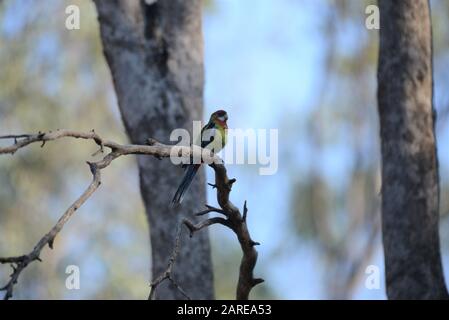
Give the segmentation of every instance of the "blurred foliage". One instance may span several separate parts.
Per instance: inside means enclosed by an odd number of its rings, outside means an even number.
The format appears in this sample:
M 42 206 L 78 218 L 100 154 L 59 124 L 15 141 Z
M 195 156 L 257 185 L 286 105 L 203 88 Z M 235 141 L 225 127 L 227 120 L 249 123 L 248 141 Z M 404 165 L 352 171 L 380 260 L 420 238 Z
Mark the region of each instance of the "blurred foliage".
M 277 277 L 270 274 L 278 261 L 287 256 L 289 265 L 293 264 L 293 254 L 307 245 L 319 254 L 313 271 L 320 271 L 323 298 L 349 298 L 353 296 L 365 266 L 381 248 L 379 235 L 380 173 L 376 91 L 377 32 L 364 29 L 365 6 L 376 1 L 338 0 L 284 1 L 291 9 L 300 14 L 305 8 L 318 16 L 316 43 L 320 46 L 321 64 L 316 70 L 321 79 L 306 111 L 294 114 L 287 113 L 277 120 L 280 129 L 280 159 L 287 178 L 266 178 L 268 182 L 284 184 L 290 193 L 278 195 L 275 215 L 281 217 L 283 202 L 287 202 L 286 228 L 280 231 L 266 225 L 267 212 L 253 212 L 254 201 L 250 203 L 249 224 L 266 230 L 268 235 L 262 242 L 260 257 L 256 273 L 269 281 L 255 288 L 252 298 L 275 298 L 285 296 L 284 288 L 276 288 L 275 280 L 294 276 L 283 271 Z M 0 5 L 0 134 L 36 132 L 60 128 L 70 128 L 85 131 L 95 129 L 99 134 L 120 142 L 127 140 L 119 115 L 108 69 L 103 57 L 94 5 L 91 1 L 75 0 L 4 0 Z M 42 257 L 43 263 L 34 263 L 23 273 L 15 292 L 15 298 L 49 299 L 54 298 L 78 299 L 147 298 L 150 269 L 148 228 L 139 194 L 138 177 L 134 158 L 119 159 L 104 171 L 102 186 L 76 214 L 56 239 L 54 250 L 44 249 Z M 13 155 L 0 157 L 0 256 L 15 255 L 28 252 L 86 186 L 91 178 L 85 162 L 97 148 L 92 142 L 65 140 L 46 144 L 42 149 L 36 144 Z M 445 155 L 448 143 L 449 97 L 447 93 L 449 52 L 449 1 L 436 0 L 432 2 L 435 58 L 435 102 L 439 115 L 437 129 L 440 155 Z M 214 227 L 211 231 L 217 299 L 234 298 L 241 252 L 234 238 Z M 449 239 L 449 164 L 441 161 L 441 229 L 443 250 L 447 255 Z M 263 192 L 262 205 L 271 195 L 265 191 L 253 192 L 256 170 L 253 166 L 241 173 L 232 196 L 238 199 Z M 276 19 L 264 45 L 275 46 L 287 54 L 289 42 L 281 36 L 288 23 Z M 65 269 L 70 263 L 81 267 L 81 290 L 68 291 L 65 287 Z M 65 6 L 75 4 L 81 8 L 81 30 L 65 30 Z M 222 0 L 204 0 L 204 14 L 218 13 Z M 239 90 L 240 105 L 249 105 L 252 85 Z M 8 266 L 0 266 L 0 283 L 6 280 L 10 271 Z M 258 119 L 246 110 L 235 122 Z M 294 283 L 295 290 L 302 290 L 303 283 Z M 249 13 L 244 22 L 255 23 Z M 241 62 L 227 61 L 239 67 Z M 287 227 L 293 228 L 293 238 Z M 0 141 L 2 145 L 12 141 Z
M 117 110 L 109 72 L 103 58 L 94 5 L 89 1 L 64 1 L 50 0 L 38 2 L 26 0 L 14 1 L 2 1 L 0 8 L 0 62 L 2 69 L 0 76 L 0 134 L 27 133 L 65 128 L 87 131 L 94 129 L 101 135 L 117 141 L 127 142 Z M 15 298 L 145 298 L 148 293 L 149 270 L 148 230 L 139 195 L 136 167 L 132 158 L 119 160 L 104 172 L 102 186 L 87 204 L 81 208 L 56 239 L 54 250 L 44 249 L 42 264 L 34 264 L 23 273 L 15 292 Z M 90 182 L 91 175 L 85 162 L 97 148 L 92 142 L 66 140 L 48 143 L 41 149 L 37 144 L 17 152 L 14 156 L 1 156 L 0 161 L 0 175 L 2 186 L 0 193 L 0 251 L 2 256 L 22 254 L 31 250 L 35 244 Z M 65 28 L 65 7 L 70 4 L 77 4 L 81 11 L 81 30 L 70 31 Z M 70 291 L 65 288 L 65 268 L 71 264 L 79 265 L 81 275 L 81 289 Z M 0 270 L 0 280 L 5 282 L 10 271 L 5 264 Z M 2 145 L 13 141 L 1 141 Z
M 302 139 L 309 142 L 308 156 L 315 160 L 294 179 L 291 207 L 294 213 L 293 220 L 300 238 L 316 246 L 322 253 L 323 292 L 327 298 L 351 298 L 360 277 L 380 246 L 379 228 L 380 212 L 380 150 L 377 118 L 376 85 L 378 33 L 359 26 L 364 25 L 365 7 L 375 1 L 325 0 L 326 8 L 322 25 L 322 36 L 327 49 L 323 53 L 323 80 L 320 91 L 308 115 L 301 114 L 305 129 L 299 131 Z M 435 42 L 436 107 L 441 114 L 447 107 L 447 94 L 444 102 L 439 98 L 448 80 L 439 82 L 447 60 L 449 39 L 447 16 L 449 5 L 448 1 L 433 1 L 432 6 Z M 443 215 L 449 211 L 448 202 L 449 188 L 448 163 L 441 163 L 442 183 L 441 211 Z M 446 118 L 440 116 L 438 125 L 439 131 L 448 129 Z M 323 169 L 323 163 L 343 169 L 329 172 Z M 444 136 L 438 135 L 439 145 L 447 145 L 448 141 L 442 141 Z M 285 121 L 293 127 L 298 120 L 290 118 Z M 443 221 L 442 226 L 448 225 Z
M 108 68 L 103 57 L 95 8 L 91 1 L 48 0 L 37 2 L 30 0 L 7 0 L 0 3 L 0 62 L 2 69 L 0 76 L 0 134 L 27 133 L 65 128 L 86 131 L 94 129 L 101 135 L 115 141 L 126 142 L 127 138 L 119 114 Z M 14 298 L 27 299 L 146 299 L 149 291 L 150 263 L 148 228 L 139 192 L 137 169 L 132 158 L 122 158 L 105 170 L 101 187 L 70 221 L 56 239 L 54 251 L 46 248 L 42 255 L 43 263 L 31 265 L 22 275 L 14 293 Z M 92 178 L 85 163 L 96 150 L 96 145 L 90 142 L 68 140 L 46 143 L 42 150 L 37 144 L 21 150 L 13 156 L 0 156 L 0 256 L 8 256 L 29 252 L 42 235 L 46 233 L 64 211 L 79 195 Z M 215 278 L 218 298 L 233 298 L 241 254 L 240 250 L 230 251 L 223 251 L 217 246 L 214 251 L 214 260 L 217 271 Z M 68 31 L 65 27 L 65 7 L 71 4 L 79 5 L 81 13 L 81 30 Z M 81 289 L 70 291 L 65 288 L 66 267 L 72 264 L 80 266 Z M 6 282 L 10 270 L 6 264 L 0 267 L 0 283 Z M 261 288 L 252 295 L 257 298 L 267 297 L 266 289 Z M 214 1 L 205 1 L 205 11 L 214 11 Z M 0 141 L 3 146 L 13 141 Z

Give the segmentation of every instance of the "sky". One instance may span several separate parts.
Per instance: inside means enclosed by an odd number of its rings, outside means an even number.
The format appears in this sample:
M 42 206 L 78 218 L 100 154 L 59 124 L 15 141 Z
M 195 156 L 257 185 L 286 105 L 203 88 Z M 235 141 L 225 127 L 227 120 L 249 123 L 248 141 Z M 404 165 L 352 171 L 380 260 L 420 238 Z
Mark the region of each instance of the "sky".
M 293 119 L 300 122 L 313 112 L 313 106 L 320 98 L 322 84 L 326 79 L 324 62 L 327 43 L 322 35 L 323 17 L 329 14 L 325 0 L 312 1 L 280 0 L 276 1 L 268 0 L 247 1 L 233 0 L 216 0 L 203 16 L 205 67 L 205 118 L 216 109 L 228 110 L 230 128 L 277 129 L 279 134 L 279 142 L 297 161 L 294 166 L 279 155 L 279 170 L 275 175 L 263 176 L 258 174 L 257 165 L 228 165 L 228 176 L 238 178 L 231 195 L 233 203 L 242 207 L 245 199 L 249 205 L 248 222 L 253 239 L 262 243 L 258 248 L 259 258 L 255 274 L 265 279 L 278 298 L 285 299 L 321 299 L 326 297 L 322 281 L 324 271 L 322 257 L 313 244 L 303 242 L 289 219 L 291 200 L 294 195 L 291 190 L 291 177 L 304 175 L 314 164 L 318 163 L 325 176 L 339 186 L 344 184 L 352 165 L 347 144 L 337 144 L 317 157 L 310 142 L 298 135 L 291 136 L 291 128 L 285 129 L 286 119 Z M 105 268 L 92 251 L 85 259 L 82 267 L 87 270 L 88 291 L 95 292 L 95 282 L 108 280 Z M 18 7 L 7 15 L 1 26 L 11 36 L 26 18 L 26 5 L 30 1 L 18 1 Z M 216 256 L 222 246 L 239 247 L 233 235 L 218 226 L 213 226 L 210 232 Z M 355 292 L 354 299 L 385 299 L 384 278 L 379 289 L 369 290 L 363 285 L 368 275 L 363 275 Z M 443 180 L 447 182 L 449 157 L 447 151 L 449 136 L 448 131 L 440 133 L 439 154 L 442 162 Z M 43 54 L 60 55 L 59 48 L 52 37 L 43 40 L 39 50 Z M 136 240 L 128 229 L 119 226 L 113 230 L 113 241 L 127 242 Z M 358 34 L 348 31 L 340 39 L 345 50 L 352 50 L 358 40 Z M 383 255 L 380 245 L 369 263 L 378 266 L 383 278 Z M 84 252 L 89 244 L 87 238 L 76 242 L 74 252 Z M 208 204 L 216 204 L 215 194 L 208 188 Z M 446 253 L 443 257 L 447 279 L 449 274 L 449 257 Z M 440 97 L 445 90 L 436 83 L 436 96 Z M 118 117 L 116 101 L 112 99 L 111 106 Z M 352 133 L 343 131 L 339 133 L 343 140 Z M 91 223 L 97 223 L 101 217 L 89 217 Z M 213 181 L 212 172 L 208 167 L 208 182 Z M 83 187 L 82 183 L 72 192 L 77 193 Z M 304 123 L 288 125 L 304 128 Z M 135 174 L 130 183 L 138 183 Z M 95 204 L 88 204 L 89 211 L 94 209 Z M 437 74 L 435 79 L 443 78 L 444 74 Z M 72 237 L 66 233 L 67 243 Z M 336 25 L 344 30 L 346 26 Z
M 215 7 L 204 15 L 205 68 L 206 72 L 205 94 L 206 114 L 225 106 L 230 116 L 229 125 L 240 128 L 275 128 L 279 130 L 280 144 L 293 141 L 284 136 L 282 124 L 286 114 L 296 115 L 310 112 L 323 78 L 323 51 L 326 47 L 321 36 L 321 19 L 326 9 L 316 1 L 274 1 L 264 0 L 255 2 L 247 1 L 222 0 L 215 3 Z M 291 299 L 324 299 L 320 269 L 320 256 L 313 246 L 303 245 L 297 239 L 288 218 L 290 197 L 289 175 L 293 174 L 279 158 L 279 172 L 272 176 L 259 176 L 247 166 L 229 166 L 230 176 L 241 177 L 232 194 L 236 203 L 242 203 L 246 199 L 250 208 L 249 219 L 250 229 L 256 240 L 266 239 L 259 248 L 258 268 L 280 298 Z M 345 150 L 335 149 L 323 163 L 324 169 L 333 177 L 340 179 L 347 160 Z M 355 298 L 385 299 L 383 287 L 378 290 L 364 290 L 363 282 Z M 308 152 L 297 152 L 298 159 L 306 164 L 314 161 Z M 383 268 L 382 255 L 378 253 L 373 263 Z M 215 237 L 215 231 L 210 234 L 218 242 L 220 237 L 227 237 L 224 232 Z M 213 193 L 209 192 L 210 201 L 214 201 Z M 286 243 L 285 233 L 290 240 Z
M 229 110 L 230 126 L 242 128 L 279 128 L 280 144 L 304 144 L 295 150 L 295 154 L 301 163 L 298 167 L 308 168 L 308 164 L 316 161 L 306 143 L 290 138 L 283 131 L 283 120 L 290 115 L 294 118 L 311 111 L 325 77 L 324 54 L 327 45 L 321 33 L 324 16 L 328 13 L 324 1 L 263 0 L 255 2 L 251 1 L 220 0 L 215 2 L 215 7 L 204 15 L 205 63 L 206 73 L 205 96 L 207 114 L 222 106 Z M 289 299 L 324 299 L 320 269 L 320 256 L 313 246 L 302 245 L 295 236 L 288 219 L 291 194 L 288 177 L 299 172 L 291 172 L 291 167 L 283 165 L 283 159 L 279 158 L 279 172 L 273 176 L 260 176 L 248 167 L 229 166 L 231 176 L 242 176 L 233 195 L 236 203 L 242 203 L 246 199 L 250 208 L 250 227 L 255 239 L 266 239 L 259 248 L 259 269 L 271 284 L 279 297 Z M 322 168 L 330 180 L 342 183 L 352 165 L 347 146 L 333 148 L 321 158 Z M 354 299 L 386 299 L 383 277 L 379 289 L 367 289 L 363 283 L 369 275 L 363 275 L 354 295 Z M 359 35 L 343 25 L 334 26 L 347 30 L 339 39 L 344 50 L 353 50 Z M 448 130 L 439 135 L 439 155 L 443 171 L 447 170 L 448 156 Z M 379 267 L 382 278 L 384 266 L 382 248 L 378 246 L 376 252 L 369 263 Z M 444 254 L 445 275 L 449 275 L 449 257 Z M 437 82 L 435 96 L 440 97 L 445 91 Z M 445 70 L 437 61 L 436 69 Z M 360 21 L 364 21 L 364 12 L 360 12 Z M 441 78 L 442 71 L 436 73 L 436 79 Z M 285 233 L 292 242 L 285 243 Z M 214 195 L 209 191 L 209 198 L 213 201 Z M 443 174 L 442 181 L 447 181 L 447 175 Z M 366 33 L 375 31 L 364 31 L 361 36 L 366 37 Z M 280 256 L 275 253 L 282 247 Z M 226 237 L 223 232 L 217 237 Z M 372 80 L 377 75 L 373 71 Z

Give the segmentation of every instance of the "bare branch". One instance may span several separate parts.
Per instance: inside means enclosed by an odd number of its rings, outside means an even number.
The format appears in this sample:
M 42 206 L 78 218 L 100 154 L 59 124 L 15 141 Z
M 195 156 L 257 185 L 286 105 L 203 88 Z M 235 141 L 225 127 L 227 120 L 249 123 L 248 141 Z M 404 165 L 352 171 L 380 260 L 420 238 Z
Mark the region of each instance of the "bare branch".
M 253 287 L 265 280 L 254 277 L 253 273 L 257 260 L 258 253 L 254 247 L 260 244 L 252 240 L 248 229 L 246 220 L 248 210 L 245 201 L 243 218 L 238 208 L 233 205 L 229 198 L 232 186 L 236 181 L 236 179 L 229 179 L 224 165 L 219 163 L 214 163 L 210 165 L 215 170 L 215 184 L 217 187 L 217 200 L 220 206 L 228 215 L 228 221 L 232 229 L 236 234 L 243 252 L 243 256 L 241 260 L 239 278 L 236 293 L 237 300 L 246 300 L 249 298 L 249 294 Z
M 192 237 L 194 233 L 206 227 L 208 227 L 214 224 L 221 224 L 228 227 L 232 229 L 231 224 L 230 226 L 229 221 L 223 218 L 217 217 L 213 217 L 215 218 L 210 218 L 199 223 L 195 225 L 185 218 L 182 222 L 186 225 L 190 232 L 190 237 Z
M 12 263 L 18 263 L 22 261 L 23 261 L 26 256 L 24 255 L 15 257 L 11 257 L 1 258 L 0 256 L 0 262 L 1 264 Z
M 52 248 L 54 239 L 74 213 L 95 191 L 100 186 L 100 171 L 108 166 L 112 161 L 121 156 L 134 154 L 149 155 L 157 158 L 178 157 L 198 157 L 205 163 L 209 164 L 215 171 L 215 184 L 209 184 L 217 189 L 217 198 L 220 208 L 206 205 L 207 210 L 198 213 L 197 215 L 204 215 L 211 212 L 223 214 L 227 218 L 213 217 L 195 225 L 187 220 L 182 221 L 189 229 L 191 234 L 204 228 L 217 223 L 227 226 L 236 234 L 243 252 L 236 295 L 238 300 L 247 300 L 252 287 L 264 281 L 254 277 L 253 272 L 257 259 L 257 252 L 253 246 L 260 244 L 251 239 L 246 223 L 246 219 L 248 210 L 245 202 L 242 216 L 238 208 L 230 202 L 229 197 L 235 179 L 229 179 L 222 161 L 219 157 L 213 154 L 208 150 L 195 146 L 188 147 L 184 146 L 170 146 L 160 143 L 153 139 L 148 139 L 145 145 L 136 145 L 132 144 L 124 145 L 103 139 L 93 131 L 87 132 L 81 132 L 70 130 L 62 129 L 45 133 L 12 135 L 0 136 L 0 139 L 14 139 L 14 143 L 9 146 L 0 148 L 0 154 L 13 154 L 22 148 L 37 142 L 43 143 L 66 137 L 89 140 L 93 140 L 101 149 L 95 153 L 103 152 L 104 147 L 109 148 L 110 152 L 99 161 L 95 162 L 87 162 L 93 175 L 93 180 L 84 192 L 66 211 L 51 230 L 40 240 L 29 254 L 20 256 L 5 258 L 0 258 L 0 263 L 9 263 L 13 269 L 10 281 L 1 290 L 6 290 L 5 299 L 9 299 L 12 295 L 13 287 L 16 283 L 21 272 L 32 262 L 36 260 L 40 261 L 39 254 L 47 244 Z M 172 271 L 179 251 L 181 228 L 179 228 L 175 241 L 175 246 L 169 261 L 166 271 L 152 283 L 149 299 L 153 299 L 158 285 L 167 279 L 188 299 L 190 298 L 175 281 L 172 276 Z
M 217 208 L 214 207 L 209 205 L 205 205 L 207 209 L 202 211 L 195 214 L 196 216 L 200 216 L 205 215 L 209 213 L 214 212 L 222 214 L 226 216 L 227 216 L 227 214 L 224 210 Z
M 36 245 L 30 253 L 21 256 L 0 258 L 0 263 L 5 264 L 9 263 L 13 269 L 10 280 L 0 291 L 7 291 L 3 299 L 8 299 L 12 297 L 13 287 L 16 284 L 21 273 L 32 261 L 40 261 L 39 257 L 43 248 L 47 245 L 52 249 L 54 239 L 66 223 L 80 206 L 94 193 L 101 183 L 100 177 L 100 170 L 105 168 L 115 159 L 123 155 L 140 154 L 153 156 L 159 158 L 170 157 L 172 154 L 176 156 L 191 156 L 200 157 L 207 163 L 221 162 L 220 158 L 210 154 L 209 150 L 204 150 L 198 147 L 167 146 L 157 142 L 153 139 L 149 140 L 147 145 L 123 145 L 103 139 L 93 130 L 89 132 L 82 132 L 64 129 L 59 129 L 55 131 L 50 131 L 46 133 L 9 135 L 0 136 L 0 139 L 13 139 L 15 143 L 6 147 L 0 147 L 0 154 L 13 154 L 22 148 L 35 143 L 40 142 L 42 147 L 46 141 L 52 141 L 63 138 L 72 138 L 89 140 L 93 140 L 100 148 L 99 152 L 103 152 L 104 146 L 112 150 L 103 159 L 97 162 L 87 162 L 93 175 L 93 179 L 84 192 L 66 211 L 52 228 Z M 170 281 L 175 282 L 171 278 Z
M 13 271 L 8 282 L 4 287 L 0 288 L 1 291 L 6 291 L 4 298 L 4 301 L 12 297 L 13 291 L 13 286 L 16 284 L 21 273 L 29 264 L 36 260 L 41 261 L 40 254 L 43 248 L 47 245 L 53 250 L 53 243 L 56 236 L 61 230 L 65 224 L 75 212 L 95 191 L 99 186 L 101 182 L 100 170 L 97 170 L 96 164 L 89 163 L 90 168 L 93 175 L 93 179 L 81 196 L 68 208 L 49 232 L 39 241 L 31 252 L 26 255 L 23 255 L 18 257 L 0 258 L 0 263 L 4 264 L 6 263 L 10 263 L 13 269 Z
M 197 157 L 207 164 L 222 163 L 222 161 L 218 156 L 211 154 L 210 150 L 200 148 L 199 146 L 170 146 L 159 143 L 153 139 L 146 142 L 150 144 L 137 145 L 133 144 L 122 145 L 112 141 L 102 139 L 94 130 L 87 132 L 82 132 L 64 129 L 57 130 L 44 133 L 40 132 L 36 134 L 14 135 L 0 136 L 0 139 L 14 139 L 14 144 L 6 147 L 0 147 L 0 154 L 13 154 L 24 147 L 37 142 L 43 142 L 52 141 L 63 138 L 74 138 L 79 139 L 92 140 L 101 147 L 106 147 L 115 152 L 117 156 L 136 154 L 147 155 L 153 156 L 158 158 L 177 157 Z M 110 162 L 104 165 L 105 168 Z
M 243 252 L 243 256 L 241 260 L 239 278 L 236 293 L 237 300 L 248 300 L 250 291 L 255 286 L 265 280 L 258 278 L 254 278 L 253 271 L 257 261 L 257 252 L 254 247 L 260 244 L 251 239 L 247 226 L 246 220 L 248 211 L 246 200 L 243 209 L 243 217 L 240 213 L 239 209 L 232 204 L 229 199 L 229 195 L 233 184 L 237 179 L 228 179 L 226 169 L 223 164 L 217 163 L 209 165 L 215 170 L 215 184 L 212 185 L 217 189 L 217 199 L 221 209 L 205 205 L 208 209 L 195 215 L 202 215 L 211 212 L 219 212 L 228 218 L 215 217 L 205 220 L 195 225 L 184 218 L 183 223 L 189 228 L 191 236 L 198 231 L 214 224 L 221 224 L 230 228 L 236 234 Z
M 180 241 L 182 229 L 181 223 L 178 227 L 173 250 L 170 256 L 169 262 L 167 268 L 162 275 L 161 275 L 155 280 L 151 284 L 150 294 L 149 295 L 148 300 L 154 300 L 155 298 L 157 288 L 163 281 L 168 279 L 188 300 L 192 300 L 183 289 L 176 282 L 172 277 L 172 273 L 180 247 Z
M 207 183 L 208 185 L 212 187 L 212 189 L 216 189 L 216 185 L 211 183 Z
M 247 203 L 245 199 L 243 210 L 243 218 L 242 216 L 243 221 L 245 221 L 246 223 L 247 213 L 248 212 Z
M 182 220 L 181 224 L 179 224 L 175 240 L 175 244 L 172 252 L 170 256 L 168 265 L 165 271 L 157 278 L 151 283 L 151 287 L 149 296 L 148 300 L 155 300 L 156 291 L 157 287 L 166 280 L 168 280 L 189 300 L 191 300 L 189 296 L 185 292 L 173 278 L 172 274 L 178 253 L 179 253 L 182 225 L 186 225 L 190 232 L 190 237 L 192 237 L 194 232 L 198 231 L 204 228 L 214 224 L 222 224 L 226 226 L 230 227 L 228 220 L 218 217 L 214 217 L 206 220 L 195 225 L 190 222 L 189 220 L 185 219 Z M 208 208 L 213 209 L 219 210 L 221 209 L 214 208 L 206 205 Z
M 227 219 L 220 217 L 213 217 L 194 224 L 187 219 L 183 219 L 182 223 L 189 229 L 191 238 L 196 232 L 215 224 L 221 224 L 231 229 L 237 235 L 243 254 L 240 266 L 239 278 L 236 291 L 236 300 L 248 300 L 250 292 L 254 286 L 265 281 L 260 278 L 254 278 L 253 273 L 257 260 L 257 252 L 254 247 L 260 244 L 251 239 L 246 223 L 248 210 L 246 200 L 243 209 L 243 217 L 240 213 L 239 209 L 232 204 L 229 199 L 229 195 L 233 184 L 237 179 L 228 179 L 226 169 L 222 163 L 214 163 L 210 165 L 215 170 L 215 184 L 208 184 L 217 190 L 217 199 L 221 208 L 206 205 L 207 209 L 196 214 L 196 216 L 201 216 L 211 212 L 216 212 L 224 215 Z M 150 295 L 149 299 L 152 299 L 154 295 L 154 288 L 166 279 L 170 279 L 171 272 L 178 250 L 180 234 L 178 233 L 175 244 L 175 248 L 172 254 L 167 270 L 154 281 L 152 282 Z

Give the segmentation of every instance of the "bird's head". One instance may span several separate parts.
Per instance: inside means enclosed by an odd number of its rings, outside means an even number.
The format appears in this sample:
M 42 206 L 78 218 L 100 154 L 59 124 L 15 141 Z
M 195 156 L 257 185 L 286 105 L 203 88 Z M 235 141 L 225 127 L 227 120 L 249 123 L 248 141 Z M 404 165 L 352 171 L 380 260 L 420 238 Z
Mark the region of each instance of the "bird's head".
M 217 125 L 227 128 L 227 124 L 228 116 L 225 110 L 218 110 L 211 114 L 210 121 L 213 122 Z

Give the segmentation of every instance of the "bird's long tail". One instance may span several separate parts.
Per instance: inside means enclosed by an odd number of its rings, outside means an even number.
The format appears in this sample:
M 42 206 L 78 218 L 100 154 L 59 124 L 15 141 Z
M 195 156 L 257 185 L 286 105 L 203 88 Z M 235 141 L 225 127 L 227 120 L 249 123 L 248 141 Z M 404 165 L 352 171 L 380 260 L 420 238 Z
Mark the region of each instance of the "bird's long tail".
M 174 196 L 171 203 L 173 208 L 174 207 L 178 205 L 182 202 L 185 193 L 188 189 L 200 166 L 199 164 L 194 164 L 196 165 L 189 165 L 187 169 L 183 179 Z

